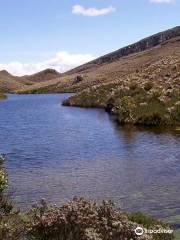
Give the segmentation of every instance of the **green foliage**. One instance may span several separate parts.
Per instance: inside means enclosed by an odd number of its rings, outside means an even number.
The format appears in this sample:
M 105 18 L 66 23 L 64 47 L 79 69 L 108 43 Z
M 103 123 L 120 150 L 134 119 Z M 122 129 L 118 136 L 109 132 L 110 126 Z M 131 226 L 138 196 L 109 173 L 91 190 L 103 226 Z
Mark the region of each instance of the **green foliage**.
M 4 170 L 1 169 L 0 172 L 0 192 L 2 192 L 5 188 L 7 185 L 7 181 L 6 176 Z
M 0 100 L 6 99 L 7 98 L 6 95 L 5 95 L 2 93 L 0 93 Z
M 149 113 L 145 115 L 139 116 L 136 122 L 137 125 L 152 126 L 159 126 L 166 125 L 166 121 L 165 120 L 158 112 L 153 112 L 155 113 Z
M 21 218 L 21 214 L 19 214 L 19 212 L 14 209 L 11 203 L 8 198 L 4 195 L 4 191 L 7 186 L 7 180 L 6 175 L 2 166 L 4 159 L 4 158 L 1 154 L 0 156 L 0 239 L 5 240 L 18 240 L 23 239 L 25 232 L 25 227 L 23 222 Z
M 20 214 L 16 212 L 14 213 L 6 214 L 2 215 L 1 213 L 0 218 L 0 239 L 7 240 L 23 240 L 26 234 L 26 231 L 24 223 L 22 218 Z
M 161 221 L 155 219 L 151 217 L 146 216 L 142 213 L 140 212 L 136 212 L 138 213 L 134 213 L 128 214 L 128 218 L 129 220 L 137 223 L 142 225 L 146 228 L 149 229 L 154 227 L 155 226 L 160 225 L 164 227 L 166 227 L 168 226 Z
M 166 95 L 168 91 L 163 94 L 162 89 L 154 88 L 152 83 L 147 81 L 143 88 L 139 86 L 134 82 L 131 82 L 127 87 L 123 87 L 116 84 L 106 84 L 90 88 L 90 89 L 80 92 L 80 93 L 65 100 L 63 104 L 65 105 L 85 107 L 102 107 L 117 116 L 117 119 L 120 124 L 131 124 L 149 126 L 171 126 L 180 124 L 180 96 L 179 91 L 175 90 L 171 92 L 171 97 L 167 97 Z
M 173 122 L 180 122 L 180 106 L 178 103 L 176 106 L 175 104 L 173 108 L 172 106 L 172 109 L 170 111 L 170 116 Z
M 153 218 L 151 217 L 146 216 L 143 214 L 139 212 L 135 213 L 132 213 L 127 215 L 129 220 L 137 223 L 144 227 L 146 229 L 151 229 L 149 230 L 157 229 L 157 226 L 162 229 L 168 229 L 168 225 L 161 221 Z M 174 235 L 173 234 L 161 233 L 155 233 L 157 234 L 152 234 L 154 240 L 170 239 L 174 239 Z
M 115 107 L 114 110 L 118 115 L 118 121 L 121 123 L 125 123 L 132 122 L 134 117 L 133 116 L 134 110 L 136 107 L 136 106 L 135 102 L 133 98 L 129 96 L 126 96 L 122 98 L 117 100 L 115 103 Z

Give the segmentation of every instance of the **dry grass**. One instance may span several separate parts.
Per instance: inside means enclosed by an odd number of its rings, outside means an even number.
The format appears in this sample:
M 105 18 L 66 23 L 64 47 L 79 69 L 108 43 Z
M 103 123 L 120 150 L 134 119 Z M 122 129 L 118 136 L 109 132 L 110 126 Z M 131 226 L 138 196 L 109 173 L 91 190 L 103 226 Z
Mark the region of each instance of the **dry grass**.
M 125 76 L 135 72 L 140 71 L 144 68 L 151 64 L 155 63 L 161 59 L 167 57 L 172 56 L 180 58 L 180 38 L 173 39 L 166 42 L 167 44 L 159 45 L 151 49 L 124 57 L 112 62 L 98 65 L 99 64 L 87 65 L 84 71 L 78 68 L 69 73 L 65 74 L 61 77 L 47 82 L 38 84 L 29 87 L 25 87 L 18 93 L 24 93 L 29 92 L 27 93 L 50 92 L 78 92 L 83 90 L 89 87 L 101 84 L 112 82 L 119 81 L 125 77 Z M 74 84 L 74 78 L 78 75 L 83 76 L 83 81 L 76 84 Z M 161 79 L 157 79 L 158 82 Z M 152 73 L 149 74 L 152 75 Z

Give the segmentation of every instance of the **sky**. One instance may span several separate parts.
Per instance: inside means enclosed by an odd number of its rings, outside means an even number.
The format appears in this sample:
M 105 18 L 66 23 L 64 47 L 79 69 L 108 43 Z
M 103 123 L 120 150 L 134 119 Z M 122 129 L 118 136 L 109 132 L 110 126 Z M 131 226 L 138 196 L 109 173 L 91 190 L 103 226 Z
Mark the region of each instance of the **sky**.
M 180 0 L 82 0 L 0 0 L 0 70 L 4 69 L 15 75 L 20 75 L 31 74 L 42 70 L 46 68 L 53 68 L 61 72 L 64 72 L 100 56 L 115 50 L 153 34 L 176 26 L 180 25 Z

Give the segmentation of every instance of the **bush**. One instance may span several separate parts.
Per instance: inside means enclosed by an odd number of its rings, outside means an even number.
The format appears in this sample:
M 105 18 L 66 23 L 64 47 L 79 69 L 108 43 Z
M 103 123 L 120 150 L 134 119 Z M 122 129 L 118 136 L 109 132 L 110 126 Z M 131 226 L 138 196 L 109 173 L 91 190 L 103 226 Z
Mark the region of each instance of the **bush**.
M 175 105 L 172 109 L 172 111 L 170 113 L 171 118 L 174 123 L 180 124 L 180 105 Z
M 114 240 L 121 239 L 119 240 L 131 239 L 135 240 L 138 239 L 140 240 L 157 239 L 153 236 L 144 234 L 143 236 L 139 237 L 136 235 L 134 230 L 139 226 L 147 225 L 145 223 L 149 221 L 148 218 L 141 218 L 141 221 L 137 221 L 137 217 L 128 216 L 124 213 L 116 210 L 111 202 L 104 202 L 99 206 L 92 202 L 86 200 L 82 198 L 75 198 L 70 202 L 60 207 L 54 206 L 47 204 L 45 200 L 42 200 L 39 206 L 34 207 L 29 214 L 29 218 L 30 220 L 27 224 L 29 231 L 29 238 L 39 240 Z M 161 234 L 162 239 L 167 240 L 173 239 L 171 235 L 166 234 L 166 236 Z M 162 226 L 159 222 L 154 222 L 153 227 Z
M 23 238 L 25 234 L 25 228 L 24 223 L 21 216 L 18 211 L 15 210 L 12 205 L 8 198 L 4 195 L 4 191 L 7 186 L 7 180 L 6 175 L 3 168 L 2 169 L 2 165 L 4 158 L 1 154 L 0 156 L 0 239 L 5 240 L 18 240 L 23 239 Z
M 141 212 L 138 212 L 134 213 L 128 214 L 128 218 L 129 220 L 137 223 L 142 225 L 146 228 L 148 228 L 146 229 L 152 228 L 157 225 L 162 225 L 163 227 L 167 227 L 167 225 L 166 225 L 161 221 L 155 219 L 151 217 L 148 217 L 141 213 Z
M 136 124 L 138 125 L 151 126 L 159 126 L 166 125 L 166 121 L 162 116 L 161 114 L 157 112 L 152 112 L 154 113 L 149 113 L 141 116 L 136 120 Z
M 118 99 L 115 104 L 116 112 L 118 115 L 118 121 L 121 123 L 126 123 L 130 122 L 129 123 L 133 122 L 133 116 L 134 110 L 136 107 L 136 106 L 135 102 L 133 98 L 129 96 L 126 96 L 121 99 Z
M 2 192 L 5 188 L 7 185 L 7 181 L 6 176 L 4 170 L 1 169 L 0 172 L 0 192 Z

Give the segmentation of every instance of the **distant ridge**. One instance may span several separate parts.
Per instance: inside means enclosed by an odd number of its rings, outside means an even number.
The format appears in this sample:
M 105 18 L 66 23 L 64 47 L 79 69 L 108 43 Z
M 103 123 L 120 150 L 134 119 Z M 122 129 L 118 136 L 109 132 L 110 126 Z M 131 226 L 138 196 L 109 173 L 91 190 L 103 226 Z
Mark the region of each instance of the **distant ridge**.
M 23 76 L 32 82 L 36 82 L 36 83 L 40 82 L 44 82 L 52 79 L 59 78 L 61 75 L 62 74 L 57 71 L 53 69 L 46 69 L 44 70 L 39 72 L 31 75 L 29 75 Z
M 25 87 L 31 86 L 35 84 L 36 83 L 41 83 L 46 82 L 50 80 L 52 80 L 56 78 L 58 78 L 62 75 L 60 73 L 53 69 L 46 69 L 42 71 L 34 74 L 32 75 L 28 75 L 20 77 L 18 76 L 14 76 L 7 71 L 5 70 L 1 70 L 0 73 L 0 91 L 3 92 L 14 92 L 14 91 L 23 89 Z
M 25 86 L 33 84 L 27 79 L 23 77 L 14 76 L 7 71 L 5 70 L 1 70 L 0 73 L 0 92 L 12 92 L 18 89 L 20 89 L 24 87 Z
M 180 26 L 177 26 L 177 27 L 163 31 L 145 38 L 133 44 L 127 46 L 98 58 L 92 61 L 74 69 L 67 72 L 69 74 L 73 74 L 71 73 L 83 71 L 87 68 L 93 67 L 95 65 L 100 65 L 105 63 L 109 63 L 119 59 L 128 55 L 138 53 L 147 50 L 164 43 L 169 40 L 178 37 L 180 37 Z
M 3 77 L 3 76 L 6 77 L 15 77 L 7 71 L 5 70 L 1 70 L 0 72 L 0 76 Z

